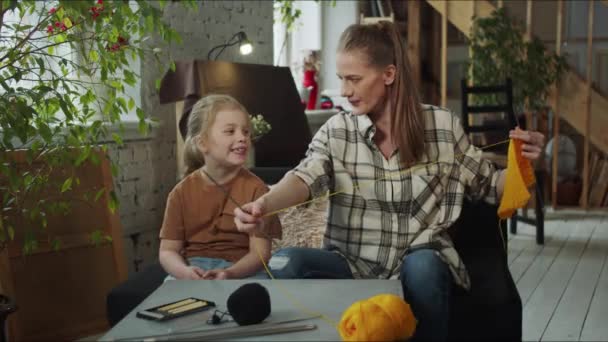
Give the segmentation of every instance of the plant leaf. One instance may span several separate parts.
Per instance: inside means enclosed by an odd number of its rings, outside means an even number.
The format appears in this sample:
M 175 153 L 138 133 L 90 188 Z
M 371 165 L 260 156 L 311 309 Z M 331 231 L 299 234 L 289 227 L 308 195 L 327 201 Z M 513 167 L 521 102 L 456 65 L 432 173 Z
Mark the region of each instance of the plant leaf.
M 89 53 L 89 59 L 93 62 L 97 62 L 99 59 L 99 55 L 97 51 L 95 50 L 91 50 Z
M 65 191 L 71 190 L 72 184 L 72 178 L 70 177 L 71 178 L 67 178 L 62 185 L 61 190 L 62 193 L 67 192 Z
M 119 134 L 113 133 L 112 136 L 114 140 L 117 144 L 117 145 L 122 146 L 124 144 L 122 139 Z
M 53 238 L 52 242 L 51 243 L 51 247 L 53 251 L 58 251 L 61 247 L 61 242 L 59 238 Z
M 64 25 L 68 28 L 68 29 L 72 27 L 73 25 L 71 21 L 68 17 L 65 17 L 63 20 Z
M 105 188 L 103 188 L 98 191 L 97 192 L 94 198 L 94 202 L 97 202 L 101 196 L 105 193 Z
M 12 225 L 8 225 L 7 228 L 8 235 L 10 240 L 13 241 L 15 237 L 15 230 L 13 226 Z
M 118 204 L 119 202 L 116 194 L 115 191 L 111 191 L 110 194 L 110 198 L 108 204 L 108 208 L 113 215 L 118 207 Z

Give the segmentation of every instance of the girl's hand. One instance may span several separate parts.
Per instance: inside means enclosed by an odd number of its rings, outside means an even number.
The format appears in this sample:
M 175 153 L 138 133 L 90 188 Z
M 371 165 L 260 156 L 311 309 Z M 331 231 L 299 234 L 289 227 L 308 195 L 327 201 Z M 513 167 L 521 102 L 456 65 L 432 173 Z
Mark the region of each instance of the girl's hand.
M 518 139 L 524 142 L 522 146 L 522 156 L 530 160 L 530 161 L 534 161 L 539 158 L 545 143 L 545 138 L 543 134 L 539 132 L 522 130 L 517 126 L 516 129 L 510 131 L 509 136 L 511 138 Z
M 196 266 L 187 266 L 182 274 L 175 278 L 179 279 L 194 280 L 202 280 L 204 275 L 206 271 Z
M 253 202 L 248 203 L 242 206 L 243 210 L 237 207 L 234 211 L 235 218 L 234 221 L 238 231 L 243 232 L 250 234 L 259 231 L 263 231 L 264 225 L 263 217 L 265 213 L 265 209 L 263 197 L 262 197 L 257 200 Z
M 208 280 L 221 280 L 230 279 L 231 277 L 229 272 L 225 269 L 212 269 L 214 270 L 209 270 L 204 273 L 203 278 L 203 279 Z

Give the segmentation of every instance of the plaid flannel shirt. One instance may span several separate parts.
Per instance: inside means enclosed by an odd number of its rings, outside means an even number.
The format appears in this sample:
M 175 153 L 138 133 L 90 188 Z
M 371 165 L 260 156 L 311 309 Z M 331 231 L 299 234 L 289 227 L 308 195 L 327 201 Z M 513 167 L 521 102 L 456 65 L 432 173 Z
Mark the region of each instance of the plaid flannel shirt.
M 466 289 L 471 288 L 468 274 L 446 230 L 459 218 L 465 195 L 474 199 L 483 199 L 495 205 L 497 198 L 496 186 L 499 173 L 490 162 L 481 158 L 481 150 L 470 144 L 457 116 L 445 109 L 428 105 L 422 105 L 425 118 L 425 152 L 421 162 L 407 170 L 400 169 L 398 151 L 386 159 L 372 140 L 376 129 L 367 115 L 354 115 L 344 112 L 335 115 L 322 126 L 312 140 L 305 158 L 292 172 L 308 185 L 314 198 L 320 196 L 327 191 L 338 193 L 330 197 L 327 228 L 324 237 L 324 247 L 339 253 L 346 259 L 355 278 L 395 278 L 399 276 L 400 267 L 406 254 L 416 247 L 433 247 L 442 260 L 447 263 L 457 284 Z

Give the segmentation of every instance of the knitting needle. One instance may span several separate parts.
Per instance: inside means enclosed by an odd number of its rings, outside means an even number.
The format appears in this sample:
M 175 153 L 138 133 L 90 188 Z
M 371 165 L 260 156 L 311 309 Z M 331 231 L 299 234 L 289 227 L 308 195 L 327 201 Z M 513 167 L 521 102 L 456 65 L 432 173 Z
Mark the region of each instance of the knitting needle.
M 293 332 L 316 329 L 316 324 L 272 323 L 266 324 L 243 326 L 231 327 L 212 329 L 208 329 L 197 331 L 157 335 L 134 337 L 116 340 L 119 341 L 151 341 L 188 340 L 193 340 L 197 341 L 204 340 L 222 340 L 239 337 L 248 337 Z

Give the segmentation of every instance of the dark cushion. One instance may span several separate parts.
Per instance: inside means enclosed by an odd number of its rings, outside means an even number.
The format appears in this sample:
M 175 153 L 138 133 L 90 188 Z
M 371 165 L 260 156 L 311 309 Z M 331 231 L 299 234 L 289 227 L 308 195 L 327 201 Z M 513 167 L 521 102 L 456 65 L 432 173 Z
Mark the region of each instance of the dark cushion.
M 451 341 L 472 340 L 499 340 L 508 341 L 521 340 L 522 332 L 522 306 L 520 297 L 509 270 L 507 261 L 505 233 L 506 224 L 499 225 L 499 221 L 496 213 L 497 207 L 481 202 L 474 203 L 466 202 L 461 217 L 451 229 L 451 235 L 457 250 L 467 268 L 471 281 L 471 289 L 467 292 L 455 286 L 451 309 L 449 328 L 449 336 Z
M 111 327 L 115 325 L 161 285 L 167 274 L 162 267 L 159 262 L 155 262 L 142 270 L 134 274 L 127 280 L 111 290 L 106 299 L 107 310 L 106 311 L 108 321 Z

